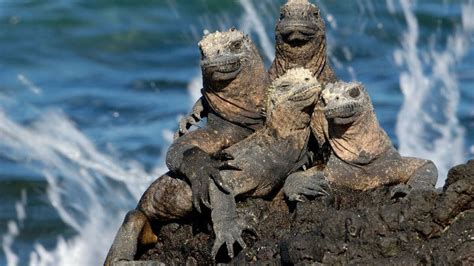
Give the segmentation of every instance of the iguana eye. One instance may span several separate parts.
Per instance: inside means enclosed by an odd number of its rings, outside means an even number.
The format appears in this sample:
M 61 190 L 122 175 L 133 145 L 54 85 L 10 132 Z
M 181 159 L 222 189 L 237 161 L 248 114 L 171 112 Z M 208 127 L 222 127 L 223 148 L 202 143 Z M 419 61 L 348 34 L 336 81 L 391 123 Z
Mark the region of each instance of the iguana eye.
M 235 41 L 231 43 L 231 49 L 234 51 L 240 50 L 242 47 L 242 42 L 240 41 Z
M 285 14 L 286 13 L 282 12 L 280 14 L 280 20 L 281 20 L 285 18 Z
M 355 88 L 350 89 L 349 93 L 350 97 L 355 98 L 356 98 L 360 95 L 360 91 L 359 88 L 355 87 Z
M 281 89 L 288 89 L 290 86 L 290 84 L 288 83 L 282 83 L 280 86 Z
M 318 17 L 320 16 L 320 12 L 317 8 L 313 13 L 313 16 Z

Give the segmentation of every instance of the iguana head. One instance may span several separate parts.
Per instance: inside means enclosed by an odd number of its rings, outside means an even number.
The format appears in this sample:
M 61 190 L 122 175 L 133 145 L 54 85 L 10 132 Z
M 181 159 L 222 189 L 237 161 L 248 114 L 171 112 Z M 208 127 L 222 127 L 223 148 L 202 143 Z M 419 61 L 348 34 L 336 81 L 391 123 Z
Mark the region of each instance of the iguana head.
M 269 79 L 262 59 L 256 47 L 249 37 L 235 29 L 231 29 L 224 32 L 217 32 L 205 35 L 199 43 L 202 58 L 201 63 L 203 82 L 203 88 L 202 93 L 212 110 L 218 115 L 229 121 L 255 129 L 261 126 L 264 120 L 263 111 L 265 103 L 265 94 L 269 84 Z
M 352 123 L 369 113 L 373 112 L 373 107 L 369 96 L 362 84 L 354 82 L 347 83 L 345 82 L 335 82 L 337 83 L 327 84 L 321 94 L 321 100 L 324 107 L 322 107 L 327 120 L 338 125 L 347 125 Z
M 277 49 L 281 49 L 283 52 L 297 56 L 305 56 L 306 53 L 314 54 L 325 40 L 325 27 L 318 8 L 307 0 L 289 0 L 286 4 L 282 6 L 280 14 L 280 19 L 276 27 L 276 33 Z
M 268 91 L 268 96 L 267 111 L 271 111 L 277 108 L 283 107 L 296 113 L 299 112 L 303 112 L 310 115 L 313 112 L 316 101 L 321 91 L 322 87 L 321 85 L 308 69 L 301 68 L 296 68 L 288 71 L 282 76 L 274 80 Z
M 229 82 L 236 78 L 245 68 L 249 68 L 253 60 L 260 58 L 260 56 L 256 52 L 256 48 L 249 38 L 240 31 L 233 29 L 227 31 L 208 34 L 198 43 L 201 51 L 201 65 L 204 81 L 213 82 Z

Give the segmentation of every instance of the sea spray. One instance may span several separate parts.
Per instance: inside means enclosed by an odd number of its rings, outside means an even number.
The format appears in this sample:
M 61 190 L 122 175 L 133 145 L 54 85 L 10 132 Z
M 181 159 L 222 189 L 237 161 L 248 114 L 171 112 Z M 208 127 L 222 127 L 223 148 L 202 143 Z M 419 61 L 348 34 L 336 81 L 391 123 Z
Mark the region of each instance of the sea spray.
M 467 12 L 463 13 L 464 29 L 457 29 L 455 33 L 447 38 L 445 51 L 437 51 L 434 47 L 422 49 L 419 41 L 420 31 L 417 19 L 412 9 L 412 2 L 408 0 L 401 0 L 401 5 L 408 28 L 402 39 L 402 48 L 396 50 L 394 56 L 396 64 L 403 69 L 400 75 L 400 87 L 405 98 L 398 116 L 396 131 L 399 143 L 399 148 L 402 155 L 419 157 L 434 161 L 440 171 L 437 186 L 443 186 L 449 168 L 464 161 L 464 130 L 456 116 L 460 95 L 457 80 L 453 69 L 456 63 L 460 61 L 467 52 L 468 44 L 468 32 L 471 19 L 466 18 Z
M 166 169 L 162 166 L 157 167 L 150 173 L 145 172 L 142 166 L 136 162 L 126 162 L 120 161 L 98 151 L 90 139 L 77 129 L 74 125 L 62 112 L 50 111 L 43 113 L 31 127 L 27 127 L 14 122 L 5 114 L 0 112 L 0 142 L 9 150 L 8 155 L 17 161 L 32 165 L 43 174 L 48 183 L 48 199 L 59 215 L 62 221 L 75 230 L 76 235 L 68 240 L 59 235 L 56 247 L 53 251 L 46 250 L 41 243 L 35 243 L 35 250 L 30 256 L 30 265 L 96 265 L 102 262 L 117 230 L 127 210 L 132 209 L 143 192 L 153 180 L 161 175 Z M 18 265 L 18 260 L 8 246 L 13 238 L 20 233 L 16 222 L 12 222 L 8 233 L 5 237 L 4 249 L 7 254 L 8 265 Z M 26 216 L 19 213 L 19 220 Z
M 23 189 L 21 192 L 21 198 L 16 202 L 15 207 L 17 217 L 13 220 L 8 221 L 7 226 L 7 233 L 2 236 L 2 247 L 4 254 L 5 252 L 7 262 L 7 266 L 13 266 L 18 265 L 19 259 L 15 252 L 13 251 L 12 246 L 15 240 L 18 236 L 20 234 L 20 230 L 23 228 L 25 219 L 27 218 L 26 210 L 27 200 L 27 192 Z

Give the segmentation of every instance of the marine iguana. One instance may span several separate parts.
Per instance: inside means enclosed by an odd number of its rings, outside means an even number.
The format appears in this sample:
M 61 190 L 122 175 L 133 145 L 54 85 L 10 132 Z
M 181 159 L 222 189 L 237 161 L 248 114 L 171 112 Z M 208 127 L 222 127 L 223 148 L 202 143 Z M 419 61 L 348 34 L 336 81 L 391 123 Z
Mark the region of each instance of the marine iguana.
M 180 120 L 178 131 L 175 135 L 175 139 L 186 134 L 192 125 L 196 125 L 203 117 L 207 117 L 210 111 L 213 111 L 223 118 L 234 123 L 253 129 L 259 128 L 262 123 L 263 103 L 265 100 L 265 96 L 261 89 L 253 89 L 257 83 L 260 87 L 269 85 L 268 75 L 263 74 L 264 68 L 260 54 L 254 44 L 243 33 L 233 28 L 229 31 L 224 33 L 217 32 L 208 36 L 199 43 L 202 57 L 201 64 L 203 71 L 203 81 L 205 86 L 201 91 L 203 95 L 194 105 L 191 112 L 186 116 Z M 242 71 L 249 79 L 234 79 L 237 74 L 240 74 L 242 64 L 246 64 L 250 67 Z M 232 81 L 230 85 L 228 81 Z M 248 70 L 253 69 L 253 72 Z
M 211 216 L 216 237 L 211 253 L 215 256 L 222 245 L 226 244 L 229 257 L 233 258 L 233 245 L 236 241 L 245 249 L 245 244 L 241 236 L 245 226 L 241 223 L 237 214 L 235 197 L 264 197 L 281 188 L 285 178 L 296 168 L 306 152 L 306 148 L 311 131 L 310 126 L 311 116 L 321 89 L 321 85 L 308 69 L 298 68 L 289 71 L 284 75 L 274 81 L 269 90 L 267 105 L 267 120 L 264 127 L 242 141 L 220 152 L 220 156 L 225 156 L 231 169 L 219 171 L 222 177 L 230 187 L 232 193 L 228 194 L 223 192 L 213 183 L 210 184 Z
M 192 213 L 193 207 L 201 213 L 201 203 L 209 207 L 209 184 L 215 182 L 223 191 L 230 191 L 223 181 L 218 169 L 222 163 L 216 159 L 212 155 L 248 137 L 256 130 L 262 127 L 264 122 L 264 116 L 262 110 L 265 105 L 265 97 L 269 83 L 268 75 L 265 71 L 263 62 L 256 47 L 249 38 L 239 31 L 232 29 L 225 32 L 208 33 L 199 44 L 202 56 L 201 65 L 203 77 L 202 103 L 204 103 L 208 119 L 206 125 L 175 140 L 169 149 L 167 155 L 166 162 L 170 172 L 157 179 L 144 193 L 136 209 L 129 212 L 119 230 L 104 265 L 110 265 L 113 261 L 128 260 L 133 260 L 139 246 L 156 242 L 157 238 L 151 229 L 151 223 L 163 224 L 173 220 L 181 219 Z
M 303 67 L 311 70 L 321 83 L 331 82 L 335 82 L 337 79 L 327 59 L 326 46 L 326 36 L 324 20 L 321 17 L 319 8 L 307 0 L 290 0 L 280 8 L 280 18 L 275 28 L 276 49 L 275 58 L 268 72 L 272 81 L 287 72 L 287 70 L 298 67 Z M 175 139 L 186 134 L 191 126 L 197 125 L 202 118 L 206 116 L 206 108 L 205 103 L 201 97 L 194 105 L 191 112 L 180 120 L 179 127 L 175 135 Z
M 304 67 L 312 71 L 313 75 L 316 76 L 321 83 L 332 82 L 336 82 L 336 77 L 327 59 L 326 48 L 325 24 L 321 17 L 319 8 L 311 3 L 307 0 L 289 0 L 286 4 L 281 7 L 280 18 L 275 28 L 276 49 L 275 58 L 269 71 L 270 77 L 272 80 L 282 75 L 288 70 L 297 67 Z
M 318 7 L 307 0 L 290 0 L 280 8 L 280 18 L 276 26 L 275 35 L 276 42 L 275 59 L 269 71 L 269 75 L 272 80 L 294 67 L 304 67 L 310 70 L 317 79 L 323 84 L 337 81 L 337 78 L 329 63 L 327 55 L 327 50 L 325 25 Z M 309 168 L 314 167 L 325 162 L 329 152 L 328 144 L 316 141 L 318 140 L 312 135 L 309 142 L 309 151 L 307 155 L 307 163 L 303 166 Z M 312 120 L 314 124 L 321 119 L 317 117 L 320 113 L 314 112 Z
M 192 132 L 185 136 L 176 139 L 169 149 L 167 156 L 167 166 L 171 171 L 182 174 L 190 181 L 193 192 L 195 208 L 200 211 L 199 200 L 206 204 L 209 176 L 222 188 L 224 185 L 215 166 L 218 162 L 212 159 L 211 155 L 244 139 L 256 130 L 262 127 L 265 119 L 264 114 L 265 96 L 269 83 L 268 76 L 265 72 L 263 61 L 256 47 L 248 36 L 237 30 L 232 29 L 225 32 L 218 32 L 206 35 L 199 45 L 202 55 L 201 65 L 203 77 L 203 86 L 201 101 L 204 105 L 208 119 L 207 124 L 202 128 Z
M 328 161 L 322 170 L 315 167 L 306 171 L 294 173 L 285 180 L 284 191 L 290 201 L 303 201 L 305 196 L 311 197 L 328 194 L 328 182 L 358 190 L 369 190 L 379 186 L 388 185 L 398 185 L 392 191 L 393 196 L 398 193 L 406 194 L 415 189 L 434 190 L 437 178 L 437 168 L 431 161 L 408 157 L 402 157 L 394 147 L 386 133 L 380 126 L 376 117 L 370 97 L 364 87 L 358 83 L 338 82 L 334 84 L 327 84 L 321 94 L 322 107 L 317 108 L 315 112 L 321 112 L 322 121 L 317 121 L 312 128 L 314 135 L 324 138 L 330 145 L 332 152 Z

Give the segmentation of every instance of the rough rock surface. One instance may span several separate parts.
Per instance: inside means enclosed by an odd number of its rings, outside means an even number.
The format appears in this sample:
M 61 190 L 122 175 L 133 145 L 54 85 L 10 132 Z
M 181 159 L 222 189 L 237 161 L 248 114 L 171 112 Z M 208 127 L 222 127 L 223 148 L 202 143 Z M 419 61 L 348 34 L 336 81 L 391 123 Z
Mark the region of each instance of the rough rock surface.
M 138 259 L 143 260 L 161 261 L 167 264 L 211 264 L 217 262 L 236 264 L 305 264 L 309 263 L 336 264 L 441 264 L 474 265 L 474 159 L 466 164 L 454 167 L 449 173 L 445 187 L 440 192 L 420 191 L 412 191 L 406 198 L 390 199 L 390 187 L 383 187 L 365 192 L 353 191 L 343 188 L 333 188 L 332 198 L 320 198 L 290 206 L 279 196 L 271 202 L 260 199 L 250 199 L 239 203 L 239 210 L 248 214 L 255 214 L 258 222 L 255 226 L 257 233 L 244 233 L 244 239 L 249 247 L 242 251 L 232 260 L 226 258 L 225 248 L 221 250 L 215 262 L 210 253 L 214 237 L 210 226 L 204 218 L 197 216 L 192 219 L 193 223 L 170 224 L 162 228 L 160 233 L 161 241 L 154 247 L 142 253 Z

